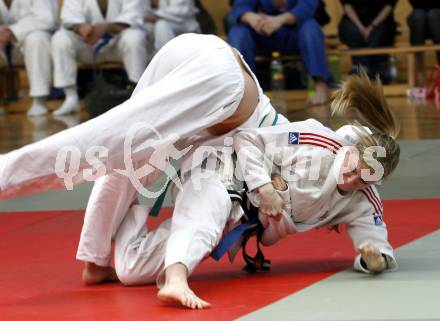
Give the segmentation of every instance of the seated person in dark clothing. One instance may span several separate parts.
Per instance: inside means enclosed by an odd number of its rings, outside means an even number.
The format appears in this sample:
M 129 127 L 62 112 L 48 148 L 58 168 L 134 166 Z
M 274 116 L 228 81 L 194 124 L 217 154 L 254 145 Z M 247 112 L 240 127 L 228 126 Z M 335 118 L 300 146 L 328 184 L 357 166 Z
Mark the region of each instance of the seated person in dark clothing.
M 328 101 L 328 89 L 327 82 L 331 82 L 331 76 L 327 68 L 323 33 L 318 23 L 314 18 L 315 13 L 319 0 L 235 0 L 231 12 L 230 16 L 235 23 L 229 32 L 228 36 L 230 44 L 241 52 L 251 69 L 255 70 L 255 58 L 257 54 L 269 55 L 273 51 L 278 51 L 285 55 L 298 51 L 304 61 L 309 73 L 314 78 L 316 94 L 309 101 L 313 104 L 321 104 Z
M 426 0 L 410 0 L 410 3 L 414 9 L 410 15 L 409 15 L 407 20 L 410 31 L 410 41 L 411 45 L 423 45 L 427 39 L 432 39 L 434 44 L 440 44 L 440 1 Z M 425 78 L 425 74 L 424 53 L 420 53 L 416 55 L 416 70 L 418 71 L 416 79 L 418 85 L 422 85 Z M 437 60 L 440 64 L 440 52 L 437 52 Z
M 392 46 L 396 35 L 396 25 L 393 12 L 397 0 L 341 0 L 344 11 L 344 15 L 339 24 L 339 37 L 342 42 L 352 49 L 359 48 L 368 48 Z M 379 56 L 356 56 L 352 58 L 353 67 L 356 69 L 360 67 L 364 68 L 372 78 L 378 73 L 384 82 L 389 82 L 389 55 L 381 55 Z

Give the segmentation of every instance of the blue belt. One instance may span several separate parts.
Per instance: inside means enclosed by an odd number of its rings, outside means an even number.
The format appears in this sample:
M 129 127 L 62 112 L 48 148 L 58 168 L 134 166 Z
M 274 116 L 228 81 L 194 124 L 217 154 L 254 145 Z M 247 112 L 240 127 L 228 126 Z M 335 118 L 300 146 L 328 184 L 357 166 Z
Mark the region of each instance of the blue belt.
M 258 218 L 259 209 L 251 204 L 248 200 L 246 192 L 247 188 L 241 194 L 234 191 L 228 191 L 231 197 L 231 201 L 235 201 L 240 204 L 244 212 L 242 219 L 242 224 L 236 227 L 225 236 L 211 253 L 211 257 L 218 261 L 234 244 L 242 238 L 242 241 L 240 245 L 242 249 L 242 256 L 247 265 L 242 269 L 249 273 L 254 273 L 258 271 L 268 271 L 270 268 L 270 260 L 266 260 L 260 246 L 260 241 L 262 233 L 264 229 Z M 257 254 L 253 257 L 247 254 L 246 247 L 249 240 L 255 236 L 256 238 Z
M 258 217 L 254 217 L 248 221 L 239 225 L 229 232 L 221 241 L 212 252 L 211 255 L 215 260 L 219 261 L 223 255 L 227 252 L 229 248 L 243 236 L 246 232 L 255 227 L 259 224 Z
M 105 46 L 112 40 L 113 36 L 109 34 L 105 34 L 99 41 L 93 51 L 93 78 L 95 81 L 97 72 L 96 69 L 97 59 L 98 55 Z

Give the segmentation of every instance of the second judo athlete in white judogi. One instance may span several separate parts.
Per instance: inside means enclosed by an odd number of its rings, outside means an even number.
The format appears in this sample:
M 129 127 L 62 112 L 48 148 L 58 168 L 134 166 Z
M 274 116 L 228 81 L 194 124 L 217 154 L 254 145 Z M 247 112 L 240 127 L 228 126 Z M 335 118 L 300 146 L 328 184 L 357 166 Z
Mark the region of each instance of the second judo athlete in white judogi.
M 355 131 L 346 126 L 335 132 L 312 119 L 302 122 L 296 122 L 271 128 L 242 130 L 235 138 L 234 146 L 238 153 L 238 160 L 250 192 L 249 197 L 256 207 L 260 207 L 260 196 L 257 189 L 271 182 L 272 171 L 264 160 L 264 156 L 272 160 L 275 168 L 287 183 L 285 190 L 279 192 L 286 208 L 279 222 L 265 215 L 260 215 L 260 220 L 265 228 L 261 238 L 262 245 L 272 245 L 289 234 L 293 234 L 321 227 L 334 227 L 345 223 L 349 235 L 353 242 L 355 249 L 359 250 L 367 243 L 377 249 L 383 256 L 386 261 L 386 269 L 393 270 L 397 265 L 392 248 L 387 239 L 387 229 L 382 217 L 383 207 L 378 193 L 374 185 L 368 186 L 363 189 L 344 193 L 338 189 L 338 180 L 341 168 L 340 163 L 336 159 L 336 153 L 344 146 L 350 146 L 358 139 Z M 361 257 L 359 253 L 354 260 L 354 269 L 363 272 L 370 272 L 365 264 L 361 264 Z
M 54 64 L 54 86 L 65 89 L 66 99 L 64 103 L 55 113 L 59 115 L 79 111 L 79 99 L 76 92 L 77 61 L 91 63 L 94 47 L 104 34 L 110 34 L 114 36 L 110 43 L 103 48 L 98 57 L 98 62 L 107 61 L 122 61 L 127 72 L 129 80 L 135 83 L 139 80 L 147 64 L 146 39 L 145 33 L 142 28 L 145 5 L 143 0 L 66 0 L 63 4 L 61 15 L 62 28 L 54 34 L 52 41 L 52 52 Z
M 386 270 L 391 270 L 397 267 L 392 248 L 388 242 L 386 226 L 382 218 L 382 205 L 376 189 L 373 184 L 389 176 L 398 165 L 401 150 L 395 139 L 399 131 L 399 127 L 386 101 L 380 81 L 373 82 L 364 74 L 360 76 L 353 76 L 342 84 L 341 88 L 335 91 L 331 107 L 333 114 L 338 114 L 357 126 L 345 127 L 335 132 L 315 120 L 293 123 L 270 128 L 250 129 L 245 130 L 236 135 L 234 146 L 237 153 L 238 166 L 250 192 L 250 199 L 263 215 L 260 220 L 265 228 L 262 238 L 262 243 L 268 245 L 273 244 L 286 235 L 309 230 L 316 227 L 346 225 L 349 234 L 359 254 L 355 259 L 354 268 L 359 271 L 376 273 Z M 271 180 L 271 175 L 274 170 L 278 172 L 287 184 L 281 194 L 275 190 Z M 359 122 L 367 127 L 358 126 Z
M 28 111 L 28 116 L 37 116 L 47 114 L 46 99 L 50 91 L 52 72 L 51 47 L 50 43 L 51 33 L 56 29 L 57 5 L 57 0 L 0 0 L 0 65 L 5 65 L 7 61 L 4 49 L 8 43 L 12 44 L 12 64 L 23 63 L 25 64 L 30 86 L 30 96 L 33 98 L 32 105 Z
M 200 33 L 200 27 L 196 17 L 198 10 L 195 5 L 194 0 L 147 0 L 147 12 L 145 18 L 145 27 L 148 33 L 149 38 L 152 38 L 153 47 L 155 52 L 159 50 L 170 40 L 179 35 L 185 33 Z

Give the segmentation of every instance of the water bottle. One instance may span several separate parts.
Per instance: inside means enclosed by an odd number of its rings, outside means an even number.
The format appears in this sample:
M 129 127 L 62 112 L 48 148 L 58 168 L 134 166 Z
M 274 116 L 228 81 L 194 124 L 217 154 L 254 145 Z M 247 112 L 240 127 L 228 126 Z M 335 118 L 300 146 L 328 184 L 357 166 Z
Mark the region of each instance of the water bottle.
M 284 86 L 284 77 L 283 66 L 280 59 L 280 52 L 272 52 L 272 60 L 270 65 L 271 73 L 271 102 L 274 107 L 278 112 L 282 114 L 286 114 L 287 109 L 287 105 L 285 97 Z
M 396 81 L 398 76 L 398 70 L 396 65 L 396 61 L 394 57 L 391 56 L 389 59 L 390 68 L 389 70 L 391 81 L 392 82 Z
M 339 83 L 341 80 L 340 61 L 339 57 L 335 55 L 332 55 L 328 57 L 328 62 L 329 70 L 333 77 L 333 80 L 337 83 Z

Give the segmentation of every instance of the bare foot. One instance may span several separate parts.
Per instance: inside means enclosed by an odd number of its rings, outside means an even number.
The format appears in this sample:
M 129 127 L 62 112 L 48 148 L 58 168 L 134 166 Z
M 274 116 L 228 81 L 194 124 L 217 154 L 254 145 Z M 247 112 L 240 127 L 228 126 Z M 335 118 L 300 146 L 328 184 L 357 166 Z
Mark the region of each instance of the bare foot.
M 329 97 L 328 88 L 327 84 L 323 81 L 318 79 L 315 83 L 315 94 L 312 98 L 311 96 L 308 100 L 308 103 L 312 105 L 321 105 L 325 104 L 329 102 Z
M 109 282 L 119 281 L 115 271 L 114 267 L 102 267 L 90 262 L 85 262 L 85 264 L 82 275 L 82 278 L 85 285 L 94 285 Z
M 163 287 L 157 294 L 158 299 L 163 302 L 170 303 L 176 303 L 192 309 L 203 309 L 211 307 L 211 304 L 203 300 L 196 296 L 194 292 L 191 290 L 186 282 L 170 282 Z

